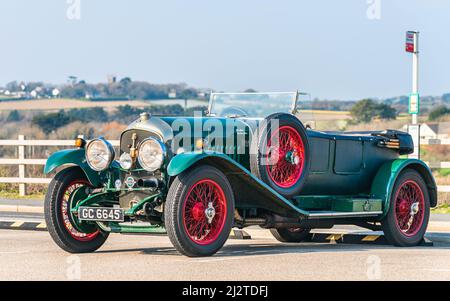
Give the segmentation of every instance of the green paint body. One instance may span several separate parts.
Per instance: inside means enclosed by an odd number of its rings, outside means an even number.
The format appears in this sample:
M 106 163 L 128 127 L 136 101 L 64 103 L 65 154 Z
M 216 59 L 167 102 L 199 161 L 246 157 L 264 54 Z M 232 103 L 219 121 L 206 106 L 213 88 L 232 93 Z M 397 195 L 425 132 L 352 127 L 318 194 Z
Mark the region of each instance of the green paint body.
M 230 130 L 226 123 L 230 119 L 207 117 L 200 118 L 185 117 L 185 126 L 190 126 L 192 130 L 188 133 L 191 145 L 195 146 L 197 139 L 204 140 L 214 128 L 202 129 L 200 138 L 193 135 L 196 124 L 203 128 L 210 122 L 223 125 L 226 131 L 218 135 L 220 143 L 213 145 L 205 145 L 197 151 L 190 149 L 180 154 L 171 156 L 166 163 L 165 175 L 173 177 L 202 164 L 209 164 L 223 171 L 229 179 L 235 192 L 236 208 L 262 208 L 281 215 L 296 217 L 307 218 L 312 211 L 353 212 L 384 212 L 375 218 L 379 220 L 386 216 L 396 180 L 403 170 L 410 168 L 419 172 L 425 180 L 429 189 L 432 208 L 436 205 L 437 199 L 436 185 L 429 168 L 421 160 L 407 159 L 399 159 L 395 151 L 378 148 L 373 144 L 377 142 L 370 136 L 355 137 L 311 131 L 307 131 L 310 144 L 317 144 L 317 149 L 326 150 L 326 156 L 314 159 L 319 161 L 313 162 L 307 183 L 300 194 L 292 199 L 286 199 L 250 172 L 249 138 L 254 129 L 247 120 L 235 120 L 243 129 L 242 131 Z M 79 206 L 97 206 L 117 204 L 121 190 L 114 188 L 114 183 L 126 171 L 122 170 L 115 160 L 108 169 L 101 172 L 93 171 L 86 162 L 84 148 L 55 152 L 47 161 L 44 170 L 47 175 L 56 169 L 75 165 L 82 169 L 91 184 L 95 187 L 104 187 L 103 192 L 82 199 L 72 209 L 72 213 L 76 213 Z M 356 154 L 360 161 L 359 165 L 342 166 L 338 149 L 338 143 L 348 143 L 350 151 L 358 147 L 362 150 Z M 162 233 L 162 228 L 156 226 L 138 227 L 110 223 L 109 232 L 129 232 Z M 165 199 L 168 187 L 163 187 L 160 191 L 149 195 L 133 207 L 126 211 L 126 216 L 133 216 L 145 203 L 153 201 L 157 197 Z M 227 139 L 242 139 L 246 141 L 244 151 L 235 144 L 227 149 L 225 145 Z M 172 117 L 158 118 L 158 124 L 164 123 L 172 128 L 178 118 Z M 254 200 L 246 200 L 242 195 L 257 194 Z M 173 136 L 179 135 L 182 128 L 173 131 Z M 140 187 L 131 189 L 139 192 Z M 259 121 L 253 121 L 256 125 Z
M 85 149 L 79 148 L 81 149 L 71 149 L 63 150 L 53 153 L 47 160 L 46 164 L 44 168 L 44 173 L 46 174 L 50 173 L 56 169 L 60 167 L 69 166 L 79 166 L 83 171 L 90 182 L 94 187 L 98 187 L 102 185 L 106 176 L 106 172 L 99 172 L 95 171 L 90 167 L 86 161 L 85 156 Z
M 170 176 L 175 176 L 185 171 L 190 168 L 194 168 L 195 164 L 208 164 L 216 167 L 221 170 L 226 174 L 240 174 L 239 180 L 245 183 L 245 186 L 252 187 L 261 193 L 263 198 L 262 202 L 266 201 L 271 203 L 279 213 L 293 212 L 297 215 L 306 215 L 309 213 L 294 205 L 292 201 L 285 198 L 274 190 L 268 185 L 259 179 L 243 166 L 238 163 L 225 154 L 210 152 L 195 152 L 193 153 L 186 153 L 175 156 L 168 165 L 167 171 Z M 236 207 L 252 207 L 236 198 Z
M 278 196 L 279 205 L 291 207 L 294 206 L 296 211 L 300 214 L 308 216 L 308 210 L 328 210 L 340 212 L 384 211 L 380 218 L 384 217 L 388 210 L 391 197 L 396 180 L 402 171 L 408 168 L 414 169 L 420 173 L 427 183 L 429 189 L 431 201 L 431 206 L 435 206 L 437 201 L 436 190 L 436 186 L 431 171 L 426 164 L 422 161 L 414 159 L 396 159 L 384 163 L 378 170 L 371 184 L 370 192 L 365 194 L 353 195 L 339 195 L 331 194 L 324 185 L 321 195 L 300 195 L 294 198 L 294 202 Z M 167 169 L 170 176 L 175 176 L 194 166 L 203 162 L 219 162 L 219 160 L 223 160 L 235 166 L 235 168 L 244 172 L 249 176 L 248 182 L 256 182 L 262 187 L 267 188 L 266 193 L 277 194 L 270 187 L 254 176 L 245 168 L 225 155 L 218 153 L 206 153 L 188 153 L 179 155 L 173 158 L 169 164 Z M 218 164 L 218 166 L 223 166 L 223 164 Z
M 437 204 L 437 189 L 435 181 L 429 168 L 423 161 L 415 159 L 397 159 L 392 161 L 387 162 L 380 167 L 372 183 L 371 190 L 371 195 L 372 195 L 383 200 L 383 217 L 386 215 L 389 209 L 390 202 L 393 192 L 394 185 L 396 180 L 402 171 L 406 169 L 412 169 L 417 171 L 425 180 L 430 195 L 431 207 L 435 207 Z

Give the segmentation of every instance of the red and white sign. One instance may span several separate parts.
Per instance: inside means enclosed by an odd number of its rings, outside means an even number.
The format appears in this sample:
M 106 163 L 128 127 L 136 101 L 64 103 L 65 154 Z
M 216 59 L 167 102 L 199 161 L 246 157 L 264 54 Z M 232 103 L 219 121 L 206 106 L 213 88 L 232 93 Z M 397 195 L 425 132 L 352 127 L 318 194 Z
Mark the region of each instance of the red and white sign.
M 416 38 L 416 32 L 412 31 L 408 31 L 406 34 L 406 52 L 414 53 L 416 50 L 415 44 Z

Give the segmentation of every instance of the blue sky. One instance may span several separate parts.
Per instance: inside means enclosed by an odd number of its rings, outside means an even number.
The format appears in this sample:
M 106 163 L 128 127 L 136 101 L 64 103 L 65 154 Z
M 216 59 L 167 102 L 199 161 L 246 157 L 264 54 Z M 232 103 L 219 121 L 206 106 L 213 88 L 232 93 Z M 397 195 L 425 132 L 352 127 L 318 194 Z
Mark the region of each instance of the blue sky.
M 69 20 L 66 15 L 69 5 L 66 0 L 1 0 L 0 5 L 0 85 L 16 80 L 63 83 L 70 74 L 91 82 L 106 81 L 106 74 L 115 74 L 119 77 L 129 76 L 135 80 L 144 80 L 156 83 L 185 82 L 193 86 L 232 91 L 254 88 L 261 91 L 303 90 L 312 93 L 313 97 L 340 99 L 359 99 L 365 97 L 386 97 L 410 93 L 411 88 L 411 56 L 404 51 L 405 31 L 411 29 L 421 31 L 421 68 L 420 89 L 422 95 L 439 95 L 450 91 L 450 40 L 447 32 L 450 28 L 450 1 L 443 0 L 317 0 L 313 1 L 287 0 L 229 0 L 225 1 L 197 0 L 127 0 L 81 0 L 80 20 Z M 371 1 L 381 3 L 379 19 L 368 19 L 367 12 Z

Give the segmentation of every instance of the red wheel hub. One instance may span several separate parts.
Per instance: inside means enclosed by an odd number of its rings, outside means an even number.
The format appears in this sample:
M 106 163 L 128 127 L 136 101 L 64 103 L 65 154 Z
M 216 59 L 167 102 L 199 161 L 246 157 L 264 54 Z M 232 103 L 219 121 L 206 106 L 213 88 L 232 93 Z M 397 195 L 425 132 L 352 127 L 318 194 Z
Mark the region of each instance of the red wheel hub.
M 76 180 L 69 184 L 66 189 L 64 194 L 61 200 L 61 213 L 64 225 L 69 234 L 75 239 L 79 241 L 85 242 L 93 240 L 100 232 L 99 230 L 92 233 L 83 233 L 76 230 L 72 224 L 69 217 L 70 212 L 69 203 L 69 199 L 72 193 L 78 188 L 83 186 L 87 186 L 90 184 L 84 180 Z
M 395 214 L 397 226 L 404 235 L 409 236 L 413 236 L 418 233 L 422 226 L 424 220 L 425 204 L 423 191 L 417 183 L 412 180 L 408 180 L 401 185 L 396 192 L 395 201 Z
M 205 179 L 194 184 L 190 189 L 184 201 L 182 210 L 183 218 L 184 228 L 190 239 L 194 242 L 201 245 L 207 245 L 213 243 L 219 236 L 225 224 L 227 211 L 227 204 L 225 195 L 222 188 L 214 181 L 209 179 Z
M 194 220 L 199 221 L 204 217 L 205 213 L 205 208 L 203 203 L 199 202 L 198 202 L 193 206 L 192 211 L 192 216 Z
M 273 132 L 271 137 L 267 145 L 267 149 L 271 151 L 268 155 L 270 164 L 266 165 L 267 172 L 273 182 L 278 186 L 284 188 L 289 188 L 296 184 L 300 177 L 304 168 L 305 152 L 303 141 L 297 130 L 290 126 L 283 126 Z
M 407 214 L 409 214 L 410 209 L 409 202 L 406 200 L 402 199 L 399 201 L 398 210 L 399 214 L 403 216 Z

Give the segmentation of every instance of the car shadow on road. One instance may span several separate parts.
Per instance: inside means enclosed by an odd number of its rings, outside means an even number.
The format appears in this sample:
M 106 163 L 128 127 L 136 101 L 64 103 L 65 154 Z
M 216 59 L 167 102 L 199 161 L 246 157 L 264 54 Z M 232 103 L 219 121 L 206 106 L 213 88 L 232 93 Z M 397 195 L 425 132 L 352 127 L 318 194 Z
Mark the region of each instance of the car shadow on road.
M 404 250 L 406 249 L 388 245 L 354 244 L 315 243 L 271 243 L 245 243 L 237 243 L 227 244 L 212 258 L 246 257 L 244 256 L 263 256 L 270 255 L 293 254 L 316 253 L 344 252 L 369 252 L 377 250 Z M 100 250 L 96 253 L 116 253 L 137 252 L 148 255 L 171 256 L 183 256 L 172 247 L 150 247 L 148 248 L 116 249 L 114 250 Z M 433 246 L 420 246 L 408 248 L 412 250 L 427 250 L 450 249 L 450 245 L 437 243 Z

